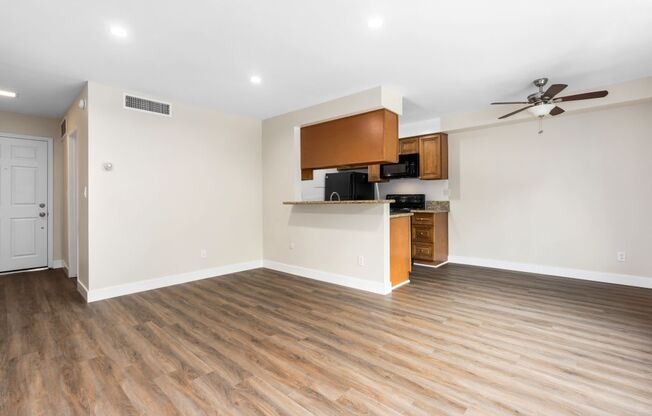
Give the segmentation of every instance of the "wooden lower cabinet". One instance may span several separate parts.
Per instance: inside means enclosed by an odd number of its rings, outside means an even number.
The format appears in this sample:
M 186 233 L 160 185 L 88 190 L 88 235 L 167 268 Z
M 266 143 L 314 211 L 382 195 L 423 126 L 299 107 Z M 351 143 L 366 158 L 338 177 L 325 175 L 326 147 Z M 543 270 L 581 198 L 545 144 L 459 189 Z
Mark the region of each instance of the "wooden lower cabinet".
M 431 264 L 438 264 L 447 261 L 448 257 L 448 213 L 428 213 L 416 212 L 412 218 L 412 258 L 415 262 L 419 262 Z
M 390 278 L 391 286 L 393 287 L 408 280 L 411 269 L 410 243 L 411 239 L 410 232 L 410 216 L 390 218 Z

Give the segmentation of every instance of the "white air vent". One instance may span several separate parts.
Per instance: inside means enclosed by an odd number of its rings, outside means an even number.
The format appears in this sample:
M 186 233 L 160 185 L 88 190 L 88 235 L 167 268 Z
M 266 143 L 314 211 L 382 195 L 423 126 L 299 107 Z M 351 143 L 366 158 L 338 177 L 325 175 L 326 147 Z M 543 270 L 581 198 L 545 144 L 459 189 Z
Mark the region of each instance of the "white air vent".
M 124 97 L 125 100 L 124 103 L 125 108 L 141 111 L 159 114 L 163 115 L 170 116 L 171 112 L 171 108 L 170 104 L 133 96 L 125 94 Z

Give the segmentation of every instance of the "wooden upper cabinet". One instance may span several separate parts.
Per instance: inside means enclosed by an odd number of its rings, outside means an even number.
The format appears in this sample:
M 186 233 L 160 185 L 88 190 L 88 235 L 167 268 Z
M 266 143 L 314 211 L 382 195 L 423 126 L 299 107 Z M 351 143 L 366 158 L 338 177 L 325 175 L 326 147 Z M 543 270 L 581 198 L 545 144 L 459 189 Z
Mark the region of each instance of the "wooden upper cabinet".
M 387 182 L 389 180 L 381 178 L 381 166 L 380 164 L 376 164 L 374 165 L 369 165 L 368 168 L 368 182 L 375 183 L 383 182 Z
M 383 163 L 396 163 L 398 159 L 398 115 L 386 109 L 381 109 L 365 113 L 308 126 L 301 128 L 301 161 L 302 179 L 311 179 L 313 169 L 334 168 L 344 166 L 350 166 L 371 165 Z
M 426 180 L 439 179 L 448 179 L 448 141 L 447 135 L 443 133 L 429 135 L 419 137 L 419 159 L 420 179 Z
M 399 140 L 399 155 L 410 154 L 414 154 L 419 153 L 419 138 L 408 138 Z

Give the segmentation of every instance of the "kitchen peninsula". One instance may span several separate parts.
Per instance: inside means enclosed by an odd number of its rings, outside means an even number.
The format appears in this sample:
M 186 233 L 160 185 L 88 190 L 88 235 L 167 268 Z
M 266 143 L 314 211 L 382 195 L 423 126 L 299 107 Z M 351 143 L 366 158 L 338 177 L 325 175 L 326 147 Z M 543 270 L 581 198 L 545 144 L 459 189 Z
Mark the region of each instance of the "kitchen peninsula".
M 360 216 L 360 224 L 371 221 L 380 229 L 378 234 L 381 244 L 371 257 L 358 254 L 357 263 L 358 267 L 370 267 L 376 264 L 382 265 L 378 269 L 383 271 L 371 277 L 378 293 L 388 294 L 392 290 L 409 282 L 409 273 L 411 269 L 411 220 L 412 213 L 402 213 L 390 214 L 389 205 L 394 200 L 359 200 L 327 201 L 316 200 L 312 201 L 284 201 L 283 205 L 292 205 L 296 215 L 306 215 L 311 217 L 313 221 L 324 221 L 330 226 L 334 224 L 333 220 L 341 216 L 345 216 L 352 212 Z M 364 227 L 364 231 L 376 231 L 371 227 Z M 330 283 L 338 283 L 336 280 Z

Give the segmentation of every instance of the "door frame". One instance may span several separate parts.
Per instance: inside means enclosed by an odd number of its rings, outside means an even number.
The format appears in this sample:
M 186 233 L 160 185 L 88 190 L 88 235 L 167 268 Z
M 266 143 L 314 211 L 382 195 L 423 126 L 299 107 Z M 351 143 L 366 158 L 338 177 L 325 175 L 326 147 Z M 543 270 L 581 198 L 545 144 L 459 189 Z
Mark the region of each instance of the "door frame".
M 53 215 L 54 211 L 53 200 L 54 179 L 53 158 L 53 147 L 54 139 L 51 137 L 47 137 L 35 136 L 11 133 L 4 132 L 0 132 L 0 137 L 15 139 L 42 141 L 47 143 L 47 173 L 48 177 L 47 184 L 47 199 L 48 209 L 47 222 L 48 226 L 47 245 L 47 266 L 52 269 L 54 265 L 53 252 L 54 237 L 53 230 Z
M 78 259 L 78 211 L 79 207 L 78 202 L 78 175 L 77 152 L 77 130 L 73 130 L 66 137 L 67 176 L 66 178 L 67 184 L 66 188 L 67 214 L 67 238 L 68 258 L 64 260 L 67 265 L 68 278 L 77 277 L 79 260 Z

